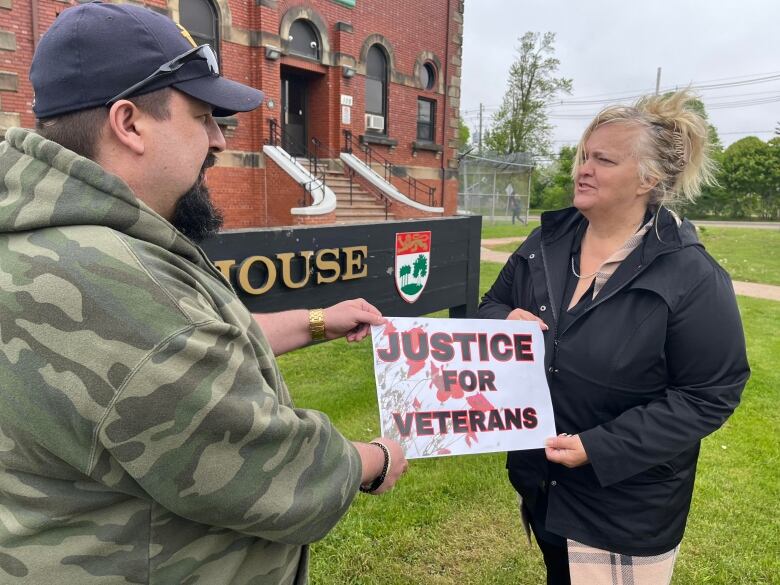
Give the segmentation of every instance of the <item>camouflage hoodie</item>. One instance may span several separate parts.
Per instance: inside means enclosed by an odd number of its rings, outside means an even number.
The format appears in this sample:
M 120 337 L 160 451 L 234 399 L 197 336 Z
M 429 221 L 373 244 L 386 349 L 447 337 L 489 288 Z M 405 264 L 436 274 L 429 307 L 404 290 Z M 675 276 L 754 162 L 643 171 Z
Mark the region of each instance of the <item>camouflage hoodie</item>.
M 70 584 L 305 584 L 309 543 L 324 536 L 345 512 L 357 490 L 361 472 L 359 455 L 320 412 L 294 409 L 266 338 L 202 251 L 132 195 L 126 184 L 94 163 L 26 130 L 10 129 L 0 147 L 0 583 Z

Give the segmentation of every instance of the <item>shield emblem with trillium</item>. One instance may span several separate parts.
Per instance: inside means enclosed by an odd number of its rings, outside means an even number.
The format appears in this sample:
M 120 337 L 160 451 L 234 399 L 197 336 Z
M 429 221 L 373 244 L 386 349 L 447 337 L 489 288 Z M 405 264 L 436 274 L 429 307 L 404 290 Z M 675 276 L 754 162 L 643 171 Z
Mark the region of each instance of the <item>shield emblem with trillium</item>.
M 430 268 L 431 231 L 396 233 L 395 280 L 397 289 L 401 297 L 408 303 L 413 303 L 419 298 L 427 282 Z

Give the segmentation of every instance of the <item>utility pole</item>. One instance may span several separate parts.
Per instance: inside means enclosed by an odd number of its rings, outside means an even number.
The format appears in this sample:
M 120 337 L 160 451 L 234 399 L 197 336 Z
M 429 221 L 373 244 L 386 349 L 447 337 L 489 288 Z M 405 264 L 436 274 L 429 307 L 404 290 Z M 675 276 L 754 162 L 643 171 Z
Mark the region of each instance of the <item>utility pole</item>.
M 657 67 L 657 74 L 655 91 L 655 95 L 659 94 L 660 87 L 661 71 L 661 67 Z
M 479 116 L 479 147 L 478 151 L 480 156 L 482 155 L 482 147 L 483 125 L 483 105 L 484 104 L 480 103 Z

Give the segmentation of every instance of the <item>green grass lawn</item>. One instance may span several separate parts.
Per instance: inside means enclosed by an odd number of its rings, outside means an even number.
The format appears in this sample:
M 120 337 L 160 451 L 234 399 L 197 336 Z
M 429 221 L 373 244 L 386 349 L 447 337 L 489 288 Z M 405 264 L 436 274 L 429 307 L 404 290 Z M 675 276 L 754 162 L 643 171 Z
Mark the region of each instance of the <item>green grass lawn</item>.
M 780 230 L 720 227 L 705 227 L 700 228 L 699 237 L 707 250 L 730 274 L 733 280 L 780 285 Z M 519 244 L 520 238 L 530 233 L 530 229 L 521 233 L 517 226 L 497 225 L 483 227 L 482 238 L 507 237 L 518 236 L 518 242 L 490 246 L 490 250 L 509 252 L 514 252 Z M 505 228 L 515 228 L 513 232 Z
M 534 229 L 539 226 L 539 221 L 530 221 L 527 225 L 506 223 L 498 223 L 494 225 L 483 223 L 482 230 L 482 239 L 496 238 L 517 237 L 519 238 L 527 236 Z
M 326 538 L 312 546 L 311 585 L 511 585 L 537 585 L 544 582 L 543 562 L 535 547 L 529 547 L 518 521 L 516 497 L 506 478 L 503 454 L 491 454 L 416 460 L 393 492 L 381 497 L 359 495 L 350 511 Z M 778 507 L 780 500 L 780 454 L 778 427 L 780 423 L 780 374 L 773 364 L 780 351 L 780 337 L 775 332 L 780 325 L 780 303 L 740 297 L 753 373 L 740 408 L 722 429 L 704 440 L 692 510 L 673 585 L 729 584 L 780 584 L 780 525 Z M 345 435 L 355 440 L 369 440 L 380 433 L 370 346 L 368 341 L 356 345 L 337 341 L 285 355 L 279 360 L 298 407 L 316 408 L 327 413 Z M 494 263 L 482 263 L 482 292 L 492 283 L 502 266 Z
M 780 285 L 780 230 L 740 228 L 700 227 L 700 239 L 708 251 L 731 275 L 734 280 Z

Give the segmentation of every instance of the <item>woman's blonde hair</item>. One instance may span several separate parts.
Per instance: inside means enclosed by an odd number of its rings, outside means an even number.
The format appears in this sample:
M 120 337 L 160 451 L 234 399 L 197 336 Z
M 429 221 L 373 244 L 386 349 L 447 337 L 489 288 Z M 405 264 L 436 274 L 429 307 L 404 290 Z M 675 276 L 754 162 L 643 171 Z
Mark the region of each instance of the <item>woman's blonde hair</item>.
M 578 169 L 584 160 L 584 144 L 593 132 L 602 125 L 617 123 L 637 126 L 641 130 L 635 153 L 638 162 L 640 179 L 644 182 L 657 181 L 650 194 L 649 203 L 655 207 L 662 205 L 673 208 L 686 201 L 693 202 L 703 186 L 716 183 L 714 177 L 715 165 L 711 158 L 707 124 L 703 117 L 686 106 L 697 97 L 689 90 L 682 90 L 670 94 L 643 96 L 632 106 L 610 106 L 601 111 L 586 129 L 578 145 L 572 175 L 576 181 Z

